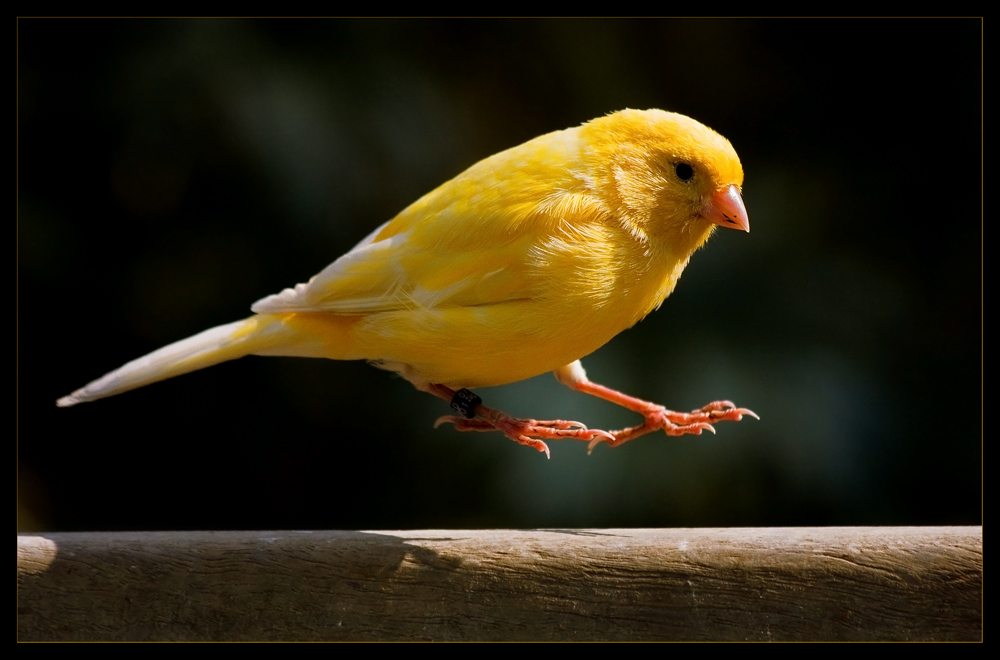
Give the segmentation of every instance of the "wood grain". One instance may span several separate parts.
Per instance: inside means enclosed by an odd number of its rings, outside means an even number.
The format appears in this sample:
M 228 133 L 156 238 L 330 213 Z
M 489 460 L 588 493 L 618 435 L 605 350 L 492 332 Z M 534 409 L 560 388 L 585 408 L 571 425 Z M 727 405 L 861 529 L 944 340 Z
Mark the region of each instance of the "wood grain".
M 905 640 L 981 640 L 982 527 L 860 528 L 493 530 L 75 533 L 18 536 L 18 640 Z

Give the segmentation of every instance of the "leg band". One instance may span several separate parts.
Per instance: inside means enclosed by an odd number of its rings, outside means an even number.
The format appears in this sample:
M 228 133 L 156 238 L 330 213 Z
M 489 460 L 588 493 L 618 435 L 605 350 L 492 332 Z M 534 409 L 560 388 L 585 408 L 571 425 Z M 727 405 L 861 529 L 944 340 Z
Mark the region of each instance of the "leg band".
M 476 417 L 474 410 L 477 405 L 482 403 L 481 398 L 474 393 L 467 389 L 463 388 L 456 392 L 450 403 L 450 407 L 457 413 L 469 419 L 472 419 Z

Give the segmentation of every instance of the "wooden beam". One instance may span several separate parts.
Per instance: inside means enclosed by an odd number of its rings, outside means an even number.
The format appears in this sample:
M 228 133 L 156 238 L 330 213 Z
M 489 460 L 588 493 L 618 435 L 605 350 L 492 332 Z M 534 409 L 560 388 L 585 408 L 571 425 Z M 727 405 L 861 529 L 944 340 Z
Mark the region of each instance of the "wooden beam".
M 982 636 L 982 527 L 842 528 L 369 531 L 62 533 L 18 537 L 18 640 L 870 640 L 980 640 Z

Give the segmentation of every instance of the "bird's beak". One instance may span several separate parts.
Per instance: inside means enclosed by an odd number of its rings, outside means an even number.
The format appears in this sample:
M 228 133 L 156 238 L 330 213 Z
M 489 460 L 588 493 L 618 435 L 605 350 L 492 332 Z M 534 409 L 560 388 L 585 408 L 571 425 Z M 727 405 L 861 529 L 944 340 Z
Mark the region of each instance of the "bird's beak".
M 718 225 L 750 232 L 748 217 L 739 188 L 735 185 L 730 185 L 713 195 L 702 214 L 707 220 Z

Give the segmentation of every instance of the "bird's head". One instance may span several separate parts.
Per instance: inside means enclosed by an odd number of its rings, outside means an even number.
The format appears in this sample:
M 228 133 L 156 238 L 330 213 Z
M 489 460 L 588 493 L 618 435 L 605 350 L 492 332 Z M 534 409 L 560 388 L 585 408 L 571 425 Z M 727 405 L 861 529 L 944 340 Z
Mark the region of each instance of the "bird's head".
M 711 129 L 686 116 L 659 110 L 624 110 L 590 122 L 582 127 L 588 143 L 593 145 L 591 156 L 596 182 L 602 199 L 633 234 L 640 233 L 655 241 L 658 237 L 672 242 L 691 242 L 692 251 L 706 240 L 716 225 L 749 231 L 749 222 L 741 194 L 743 171 L 738 156 L 729 141 Z

